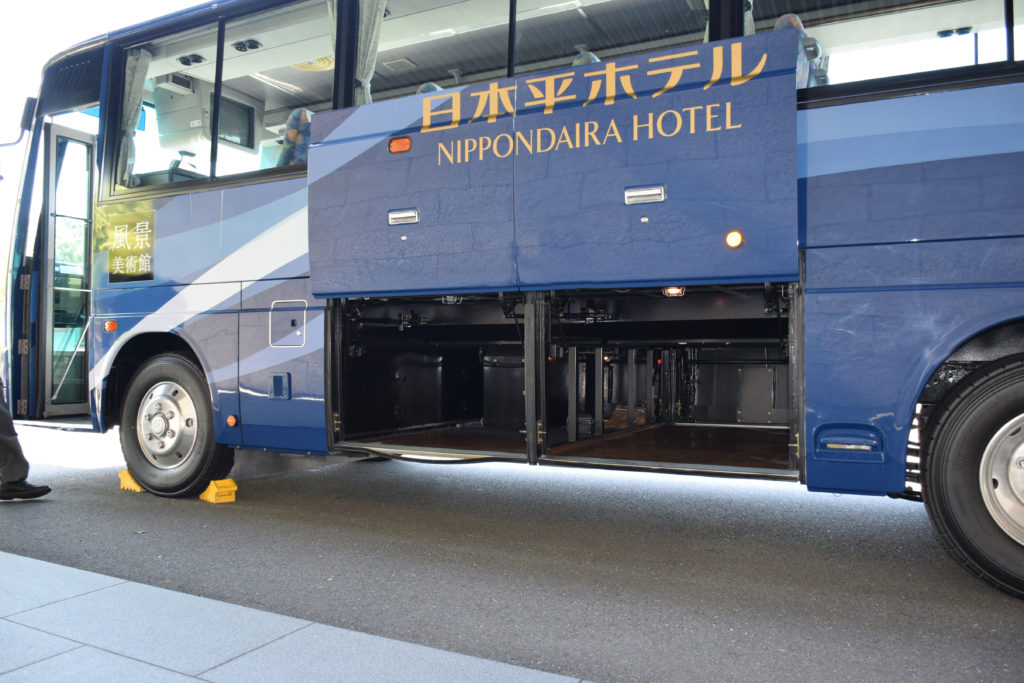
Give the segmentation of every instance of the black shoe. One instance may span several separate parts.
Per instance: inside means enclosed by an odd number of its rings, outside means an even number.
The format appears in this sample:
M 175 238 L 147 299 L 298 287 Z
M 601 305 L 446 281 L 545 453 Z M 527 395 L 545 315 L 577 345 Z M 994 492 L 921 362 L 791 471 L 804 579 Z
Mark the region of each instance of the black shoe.
M 24 479 L 19 481 L 0 484 L 0 500 L 27 499 L 32 499 L 44 496 L 52 490 L 47 486 L 36 486 L 29 483 Z

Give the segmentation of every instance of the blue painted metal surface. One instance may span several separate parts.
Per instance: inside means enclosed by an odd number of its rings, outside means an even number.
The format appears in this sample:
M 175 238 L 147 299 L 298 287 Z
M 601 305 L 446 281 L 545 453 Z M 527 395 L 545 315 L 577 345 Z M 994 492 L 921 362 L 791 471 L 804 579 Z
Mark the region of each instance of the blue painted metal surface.
M 794 31 L 764 33 L 738 41 L 681 48 L 519 79 L 516 130 L 532 137 L 536 148 L 551 138 L 551 152 L 516 155 L 515 160 L 517 267 L 521 288 L 532 289 L 797 280 L 798 276 L 794 73 L 796 54 Z M 665 201 L 625 205 L 628 190 L 664 187 Z M 746 242 L 738 250 L 726 246 L 725 236 L 735 229 L 743 233 Z M 559 99 L 550 112 L 537 104 L 556 93 Z M 563 92 L 558 84 L 570 78 L 570 86 Z
M 796 61 L 795 32 L 782 30 L 718 44 L 694 46 L 378 103 L 314 117 L 314 144 L 310 152 L 310 239 L 313 292 L 318 296 L 361 296 L 522 289 L 795 280 L 798 276 L 794 66 Z M 664 189 L 664 201 L 626 206 L 626 192 L 653 187 Z M 389 210 L 418 210 L 415 224 L 389 225 Z M 735 250 L 725 246 L 725 235 L 736 228 L 746 235 L 746 246 Z M 398 135 L 411 138 L 410 152 L 389 153 L 388 141 Z
M 240 395 L 243 444 L 249 447 L 289 452 L 308 452 L 323 453 L 327 451 L 326 408 L 324 397 L 326 382 L 324 345 L 326 312 L 323 300 L 314 300 L 310 292 L 308 278 L 243 283 L 244 294 L 239 322 L 238 372 Z
M 314 294 L 323 296 L 511 290 L 515 288 L 512 159 L 488 156 L 485 163 L 442 164 L 440 145 L 458 145 L 466 136 L 511 135 L 511 116 L 471 121 L 473 94 L 487 91 L 486 85 L 406 98 L 313 117 L 315 147 L 310 152 L 310 264 Z M 404 134 L 413 137 L 410 152 L 390 154 L 387 140 Z M 420 133 L 425 108 L 432 112 L 439 127 L 458 121 L 459 127 Z M 390 225 L 389 211 L 412 210 L 419 212 L 416 223 Z M 453 111 L 455 98 L 466 101 L 459 117 Z M 508 80 L 491 84 L 499 89 L 509 87 Z
M 90 368 L 91 401 L 97 413 L 97 425 L 104 422 L 103 386 L 112 366 L 127 343 L 141 335 L 174 335 L 186 343 L 196 354 L 211 388 L 216 438 L 227 445 L 327 453 L 323 371 L 324 361 L 323 302 L 313 303 L 308 293 L 307 201 L 305 179 L 294 179 L 142 202 L 106 205 L 97 219 L 93 278 L 94 294 Z M 147 282 L 110 283 L 112 231 L 124 216 L 148 215 L 153 235 L 153 278 Z M 267 297 L 276 290 L 289 298 L 310 300 L 311 308 L 302 353 L 273 351 Z M 265 377 L 272 373 L 292 373 L 293 383 L 289 398 L 279 399 L 268 409 Z M 103 332 L 103 323 L 114 318 L 118 323 L 117 333 Z M 226 425 L 229 414 L 240 419 L 237 427 Z
M 954 350 L 984 330 L 1024 316 L 1024 277 L 1018 263 L 1024 250 L 1024 201 L 1019 190 L 1024 179 L 1024 84 L 1016 83 L 811 110 L 799 114 L 799 140 L 802 175 L 801 235 L 806 247 L 805 339 L 807 484 L 812 489 L 872 493 L 903 492 L 908 439 L 916 402 L 929 377 Z M 840 427 L 879 433 L 884 448 L 879 459 L 865 459 L 859 451 L 827 451 L 816 447 L 820 436 Z

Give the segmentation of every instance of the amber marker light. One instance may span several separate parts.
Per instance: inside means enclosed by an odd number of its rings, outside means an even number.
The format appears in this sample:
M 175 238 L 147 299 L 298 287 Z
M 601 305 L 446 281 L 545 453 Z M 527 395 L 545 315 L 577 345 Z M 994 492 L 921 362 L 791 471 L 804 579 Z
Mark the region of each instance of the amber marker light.
M 117 320 L 108 320 L 104 322 L 103 328 L 105 332 L 109 333 L 116 332 L 118 328 L 118 324 Z
M 390 139 L 388 143 L 389 152 L 393 154 L 408 152 L 411 148 L 411 138 L 407 136 L 403 136 Z
M 237 417 L 233 415 L 229 415 L 226 420 L 227 426 L 231 427 L 235 427 L 238 422 Z
M 684 296 L 686 292 L 686 288 L 682 286 L 669 286 L 662 289 L 663 296 L 670 297 L 680 297 Z
M 725 241 L 728 247 L 735 249 L 741 246 L 744 240 L 743 234 L 740 231 L 734 230 L 728 233 L 725 238 Z

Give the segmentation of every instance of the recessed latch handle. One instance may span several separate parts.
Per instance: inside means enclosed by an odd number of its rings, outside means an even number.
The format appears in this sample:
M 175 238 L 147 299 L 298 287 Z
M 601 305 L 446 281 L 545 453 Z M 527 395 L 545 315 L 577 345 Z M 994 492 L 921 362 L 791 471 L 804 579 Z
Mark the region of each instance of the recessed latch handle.
M 398 225 L 418 223 L 419 221 L 418 209 L 404 209 L 402 210 L 392 210 L 388 212 L 388 219 L 389 225 Z
M 657 186 L 626 188 L 624 192 L 624 201 L 626 205 L 662 202 L 666 200 L 666 189 L 664 185 Z

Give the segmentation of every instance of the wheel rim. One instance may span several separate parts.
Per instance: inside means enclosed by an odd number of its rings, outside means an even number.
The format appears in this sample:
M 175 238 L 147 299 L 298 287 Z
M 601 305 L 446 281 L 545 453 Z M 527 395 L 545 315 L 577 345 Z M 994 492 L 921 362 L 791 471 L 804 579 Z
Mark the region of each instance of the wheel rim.
M 979 473 L 979 482 L 984 502 L 992 518 L 1006 534 L 1019 544 L 1024 545 L 1024 415 L 1020 415 L 1009 422 L 994 435 L 983 453 Z
M 156 384 L 147 391 L 139 409 L 136 422 L 139 443 L 143 454 L 150 463 L 159 469 L 168 470 L 183 466 L 195 452 L 198 419 L 195 404 L 186 390 L 179 384 L 168 381 Z

